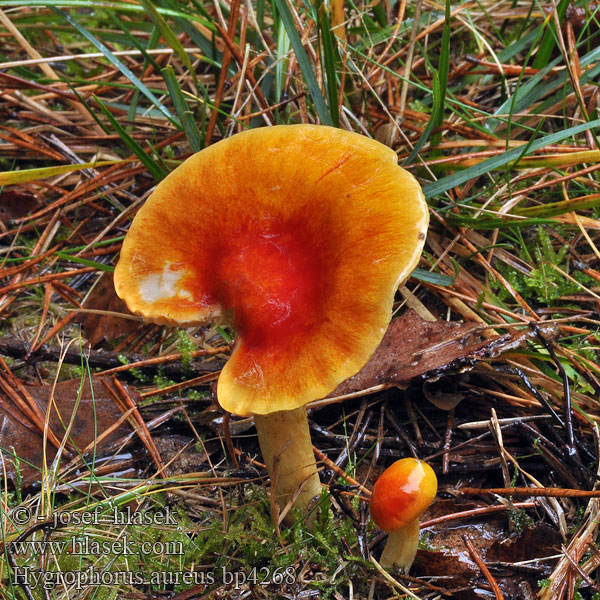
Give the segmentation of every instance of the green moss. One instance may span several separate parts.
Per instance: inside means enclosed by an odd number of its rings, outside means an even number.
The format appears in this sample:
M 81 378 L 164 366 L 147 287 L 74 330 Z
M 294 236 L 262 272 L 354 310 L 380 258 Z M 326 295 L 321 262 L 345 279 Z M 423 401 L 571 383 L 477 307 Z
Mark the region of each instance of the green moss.
M 182 329 L 178 333 L 178 339 L 176 343 L 177 349 L 182 355 L 182 364 L 185 370 L 190 367 L 192 360 L 192 354 L 196 347 L 193 340 L 186 331 Z
M 141 369 L 135 367 L 128 370 L 129 374 L 136 378 L 140 383 L 146 384 L 150 383 L 150 378 L 141 371 Z M 117 356 L 121 364 L 125 365 L 129 364 L 127 357 L 121 354 Z
M 533 305 L 554 306 L 562 296 L 578 293 L 582 291 L 581 286 L 566 277 L 551 265 L 556 266 L 562 271 L 570 274 L 573 279 L 585 286 L 594 285 L 592 278 L 579 271 L 574 271 L 571 275 L 567 258 L 568 246 L 564 245 L 555 250 L 549 235 L 542 227 L 538 231 L 537 240 L 538 244 L 530 250 L 531 261 L 534 266 L 530 272 L 526 274 L 503 263 L 498 263 L 497 268 L 501 275 L 507 280 L 511 287 L 529 303 Z M 506 301 L 512 298 L 510 291 L 499 281 L 491 281 L 490 285 L 501 301 Z
M 153 380 L 153 384 L 158 388 L 164 388 L 172 385 L 176 383 L 175 381 L 164 374 L 164 370 L 159 367 L 158 372 L 154 375 Z
M 534 522 L 532 518 L 527 514 L 525 510 L 521 509 L 517 509 L 508 512 L 508 516 L 513 525 L 514 529 L 517 533 L 521 533 L 528 527 L 533 526 Z

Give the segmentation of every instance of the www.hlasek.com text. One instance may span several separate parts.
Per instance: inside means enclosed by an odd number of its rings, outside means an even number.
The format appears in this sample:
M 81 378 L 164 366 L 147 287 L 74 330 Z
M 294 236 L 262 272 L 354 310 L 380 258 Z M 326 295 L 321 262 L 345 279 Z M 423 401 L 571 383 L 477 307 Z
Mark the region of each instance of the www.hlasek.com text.
M 67 539 L 61 540 L 26 540 L 13 542 L 10 546 L 11 550 L 15 555 L 30 556 L 37 556 L 49 553 L 54 556 L 61 556 L 67 554 L 76 556 L 103 555 L 131 556 L 136 555 L 177 555 L 181 556 L 185 554 L 185 550 L 183 542 L 175 540 L 168 541 L 156 540 L 141 540 L 124 535 L 116 539 L 107 540 L 86 536 L 74 535 Z

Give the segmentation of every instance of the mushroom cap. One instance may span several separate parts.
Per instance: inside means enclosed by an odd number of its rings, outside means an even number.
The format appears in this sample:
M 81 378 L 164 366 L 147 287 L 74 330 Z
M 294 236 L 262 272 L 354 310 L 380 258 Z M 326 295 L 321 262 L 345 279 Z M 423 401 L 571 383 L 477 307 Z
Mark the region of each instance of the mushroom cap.
M 375 483 L 370 503 L 370 508 L 372 519 L 381 530 L 392 532 L 402 528 L 422 514 L 435 498 L 437 491 L 437 478 L 432 468 L 426 462 L 413 458 L 405 458 L 397 461 L 385 470 Z
M 312 125 L 285 125 L 249 130 L 219 142 L 191 156 L 161 182 L 137 214 L 126 237 L 114 275 L 116 291 L 132 312 L 159 324 L 189 326 L 218 321 L 232 321 L 237 337 L 233 352 L 220 375 L 216 392 L 224 409 L 242 415 L 295 409 L 330 392 L 363 367 L 381 340 L 389 322 L 395 290 L 417 265 L 426 235 L 428 212 L 420 186 L 412 175 L 398 166 L 395 151 L 365 136 L 329 127 Z

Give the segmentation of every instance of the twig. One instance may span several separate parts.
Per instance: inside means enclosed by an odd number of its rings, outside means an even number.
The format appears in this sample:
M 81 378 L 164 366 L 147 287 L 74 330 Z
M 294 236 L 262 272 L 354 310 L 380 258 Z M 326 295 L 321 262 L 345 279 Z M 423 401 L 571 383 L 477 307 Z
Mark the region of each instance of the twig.
M 358 487 L 365 494 L 370 497 L 372 492 L 349 475 L 341 468 L 334 463 L 323 453 L 315 446 L 313 444 L 313 451 L 319 461 L 323 462 L 326 466 L 334 472 L 337 476 L 342 478 L 350 484 Z
M 490 585 L 497 600 L 504 600 L 504 597 L 496 581 L 469 539 L 465 534 L 461 537 L 471 556 L 476 563 Z
M 476 495 L 493 494 L 513 496 L 531 496 L 535 497 L 570 498 L 600 498 L 600 490 L 583 490 L 548 487 L 523 487 L 501 488 L 479 488 L 463 487 L 455 490 L 457 494 L 466 495 Z
M 563 383 L 564 401 L 565 405 L 564 409 L 565 423 L 565 427 L 567 434 L 567 450 L 570 457 L 574 459 L 578 459 L 578 457 L 573 428 L 572 421 L 570 388 L 568 376 L 562 364 L 558 358 L 552 346 L 544 336 L 535 323 L 532 323 L 531 326 L 535 332 L 538 338 L 553 359 L 561 377 Z
M 122 413 L 126 413 L 130 409 L 135 423 L 132 423 L 134 429 L 138 434 L 143 443 L 152 457 L 158 470 L 156 474 L 165 476 L 165 466 L 148 428 L 140 413 L 137 405 L 120 381 L 113 375 L 112 378 L 112 386 L 108 385 L 107 380 L 102 379 L 102 382 L 115 400 Z
M 78 349 L 69 348 L 64 354 L 63 361 L 68 364 L 80 364 L 83 356 L 91 368 L 111 369 L 124 366 L 131 368 L 131 365 L 153 374 L 160 369 L 168 376 L 186 376 L 209 372 L 214 373 L 220 371 L 223 365 L 222 361 L 200 362 L 192 362 L 187 368 L 181 363 L 182 354 L 173 354 L 156 361 L 135 355 L 120 354 L 98 350 L 88 350 L 84 352 Z M 21 365 L 12 365 L 15 370 L 27 364 L 40 361 L 48 361 L 57 362 L 63 355 L 63 348 L 52 346 L 43 345 L 31 354 Z M 13 338 L 0 338 L 0 355 L 9 356 L 15 358 L 23 358 L 28 355 L 30 347 L 29 343 Z M 123 360 L 130 364 L 123 366 Z M 127 368 L 119 371 L 127 371 Z
M 228 45 L 224 52 L 215 96 L 214 105 L 207 127 L 205 141 L 206 145 L 210 145 L 212 139 L 218 116 L 218 110 L 222 101 L 225 89 L 225 84 L 232 53 Z M 228 25 L 228 32 L 234 36 L 237 25 L 237 17 L 239 10 L 240 0 L 234 0 L 231 4 Z M 220 32 L 222 36 L 224 32 L 221 27 Z
M 429 527 L 450 521 L 473 518 L 498 512 L 510 511 L 516 509 L 535 508 L 538 504 L 532 501 L 505 505 L 498 505 L 483 507 L 446 515 L 427 520 L 421 523 L 421 528 Z

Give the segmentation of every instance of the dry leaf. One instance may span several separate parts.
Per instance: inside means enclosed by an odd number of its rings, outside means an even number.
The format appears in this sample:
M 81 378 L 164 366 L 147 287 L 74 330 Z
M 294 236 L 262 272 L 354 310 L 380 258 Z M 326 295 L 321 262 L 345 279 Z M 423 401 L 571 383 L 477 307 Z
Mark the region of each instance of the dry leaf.
M 556 554 L 562 540 L 557 530 L 541 522 L 511 535 L 507 533 L 508 512 L 492 512 L 482 517 L 446 521 L 426 527 L 427 540 L 431 550 L 418 550 L 415 573 L 433 576 L 444 574 L 444 588 L 454 590 L 466 585 L 471 589 L 455 593 L 453 597 L 470 600 L 490 598 L 485 579 L 479 568 L 472 559 L 462 537 L 466 536 L 490 570 L 506 598 L 521 598 L 520 584 L 524 582 L 535 588 L 537 580 L 547 577 L 551 571 L 551 562 L 541 560 L 538 564 L 534 560 L 525 564 L 515 564 L 536 557 L 542 558 Z M 482 507 L 476 503 L 458 501 L 454 499 L 438 500 L 429 508 L 428 517 L 437 517 L 458 513 Z
M 532 330 L 516 331 L 492 338 L 485 338 L 482 334 L 482 329 L 479 323 L 462 323 L 442 321 L 431 322 L 423 320 L 413 310 L 407 310 L 402 316 L 392 321 L 381 343 L 367 364 L 354 376 L 343 382 L 330 396 L 334 397 L 357 392 L 383 384 L 390 387 L 394 386 L 404 388 L 414 379 L 419 378 L 425 381 L 434 381 L 443 375 L 453 374 L 471 369 L 477 361 L 496 357 L 506 351 L 520 347 L 530 338 L 536 336 Z M 552 338 L 556 332 L 549 326 L 544 329 L 545 337 Z M 440 399 L 441 404 L 448 404 L 448 398 Z M 449 405 L 455 404 L 457 399 L 453 398 Z
M 130 333 L 140 328 L 140 323 L 136 321 L 105 314 L 83 312 L 77 316 L 77 320 L 81 325 L 83 334 L 93 348 L 104 341 L 110 341 Z M 114 287 L 112 273 L 103 273 L 93 290 L 83 304 L 83 308 L 123 313 L 129 315 L 130 313 L 125 304 L 116 294 Z
M 80 392 L 81 380 L 71 380 L 58 383 L 55 388 L 49 418 L 49 425 L 52 430 L 61 440 L 76 408 L 75 416 L 69 439 L 80 451 L 94 440 L 95 429 L 99 435 L 114 424 L 122 415 L 108 392 L 99 379 L 94 381 L 94 390 L 93 394 L 88 380 L 84 381 Z M 36 429 L 28 427 L 26 420 L 4 396 L 0 405 L 0 445 L 2 459 L 9 479 L 16 483 L 17 479 L 17 468 L 24 485 L 39 480 L 41 468 L 43 464 L 43 438 Z M 45 415 L 54 386 L 49 384 L 38 386 L 25 386 Z M 116 440 L 131 432 L 130 428 L 125 421 L 112 433 L 103 440 L 101 446 Z M 46 461 L 49 467 L 55 457 L 55 448 L 47 442 L 46 447 Z M 131 388 L 129 392 L 135 400 L 137 393 Z M 18 466 L 13 455 L 18 457 Z M 76 400 L 80 393 L 78 407 Z
M 23 217 L 33 212 L 41 207 L 41 203 L 34 195 L 27 192 L 22 192 L 10 190 L 3 190 L 0 194 L 0 224 L 8 226 L 11 220 Z

